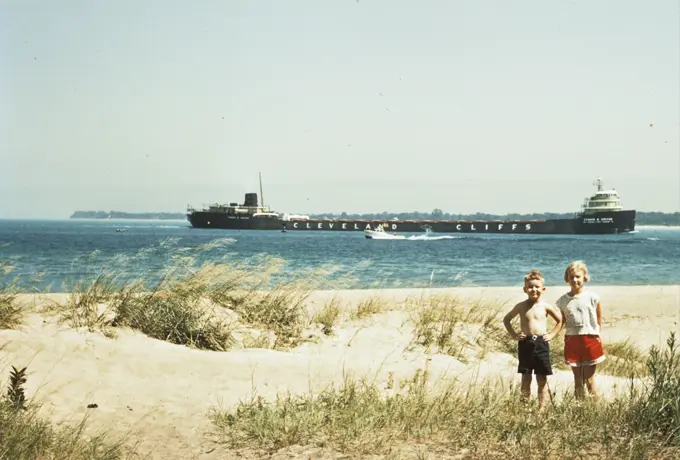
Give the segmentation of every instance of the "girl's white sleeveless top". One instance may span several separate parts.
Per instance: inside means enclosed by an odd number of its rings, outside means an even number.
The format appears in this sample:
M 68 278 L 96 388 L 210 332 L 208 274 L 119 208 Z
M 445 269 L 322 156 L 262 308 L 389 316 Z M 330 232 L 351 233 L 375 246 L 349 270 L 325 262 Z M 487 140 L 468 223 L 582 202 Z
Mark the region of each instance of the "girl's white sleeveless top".
M 560 310 L 562 314 L 566 330 L 566 335 L 599 335 L 600 329 L 597 320 L 596 307 L 600 299 L 598 295 L 589 291 L 585 291 L 572 297 L 567 293 L 563 295 L 557 300 L 556 305 Z

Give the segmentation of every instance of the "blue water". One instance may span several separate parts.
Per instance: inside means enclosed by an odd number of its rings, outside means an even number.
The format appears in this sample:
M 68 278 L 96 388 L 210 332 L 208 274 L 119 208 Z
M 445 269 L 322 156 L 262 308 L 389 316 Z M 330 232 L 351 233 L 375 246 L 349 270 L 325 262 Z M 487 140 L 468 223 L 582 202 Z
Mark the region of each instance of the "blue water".
M 14 267 L 8 277 L 19 276 L 22 283 L 38 290 L 64 291 L 78 279 L 110 266 L 132 278 L 147 277 L 172 263 L 173 257 L 190 256 L 200 261 L 247 260 L 263 256 L 272 256 L 285 260 L 284 275 L 320 267 L 335 267 L 335 277 L 352 272 L 353 280 L 349 287 L 364 288 L 373 286 L 390 287 L 497 286 L 519 285 L 527 270 L 538 268 L 545 274 L 549 285 L 561 285 L 563 269 L 571 260 L 582 259 L 589 265 L 593 284 L 608 285 L 680 284 L 680 228 L 655 229 L 641 227 L 637 233 L 622 235 L 500 235 L 460 234 L 437 240 L 366 240 L 361 232 L 314 232 L 242 231 L 191 229 L 187 223 L 178 221 L 16 220 L 0 220 L 0 262 Z M 125 228 L 127 232 L 116 232 L 116 228 Z

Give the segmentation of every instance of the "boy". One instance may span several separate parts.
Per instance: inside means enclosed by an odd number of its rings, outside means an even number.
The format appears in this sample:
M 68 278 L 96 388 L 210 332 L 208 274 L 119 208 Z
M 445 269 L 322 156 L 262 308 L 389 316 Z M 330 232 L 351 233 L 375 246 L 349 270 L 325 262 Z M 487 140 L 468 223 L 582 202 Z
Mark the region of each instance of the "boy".
M 518 356 L 519 360 L 518 373 L 522 374 L 521 390 L 524 401 L 529 398 L 533 371 L 538 385 L 538 395 L 539 409 L 544 409 L 547 392 L 547 376 L 552 375 L 552 371 L 549 354 L 549 341 L 553 339 L 559 331 L 562 325 L 562 317 L 560 311 L 541 300 L 541 296 L 545 290 L 543 275 L 537 270 L 532 270 L 525 276 L 523 290 L 527 295 L 527 299 L 517 304 L 503 319 L 504 325 L 511 336 L 518 341 Z M 520 332 L 516 334 L 510 322 L 517 314 L 520 318 Z M 556 323 L 551 332 L 547 333 L 547 315 L 552 317 Z

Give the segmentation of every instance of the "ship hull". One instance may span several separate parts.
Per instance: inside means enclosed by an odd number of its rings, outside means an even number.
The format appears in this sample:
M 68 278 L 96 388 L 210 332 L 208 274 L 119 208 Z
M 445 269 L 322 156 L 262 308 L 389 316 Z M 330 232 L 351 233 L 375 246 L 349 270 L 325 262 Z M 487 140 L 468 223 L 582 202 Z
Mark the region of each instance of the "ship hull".
M 296 219 L 284 220 L 278 217 L 267 216 L 235 215 L 205 211 L 193 211 L 186 216 L 193 228 L 207 228 L 241 230 L 330 231 L 362 231 L 382 225 L 387 232 L 425 232 L 428 227 L 435 233 L 498 233 L 521 234 L 614 234 L 632 232 L 635 228 L 635 210 L 628 211 L 604 212 L 586 215 L 578 215 L 571 219 L 525 220 L 386 220 L 320 219 Z

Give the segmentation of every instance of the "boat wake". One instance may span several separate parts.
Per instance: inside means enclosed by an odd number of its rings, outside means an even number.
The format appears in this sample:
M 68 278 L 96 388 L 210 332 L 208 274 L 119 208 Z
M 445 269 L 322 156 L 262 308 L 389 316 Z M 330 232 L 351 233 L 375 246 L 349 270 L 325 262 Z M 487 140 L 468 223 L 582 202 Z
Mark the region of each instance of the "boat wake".
M 450 239 L 462 238 L 459 236 L 452 236 L 446 235 L 438 236 L 434 236 L 432 230 L 426 230 L 425 235 L 416 235 L 408 236 L 385 232 L 382 227 L 379 227 L 374 230 L 365 230 L 364 232 L 366 239 L 387 240 L 431 241 Z
M 410 236 L 404 239 L 408 240 L 431 241 L 439 240 L 452 239 L 458 239 L 462 237 L 458 236 L 441 236 L 421 235 L 413 235 L 415 236 Z

